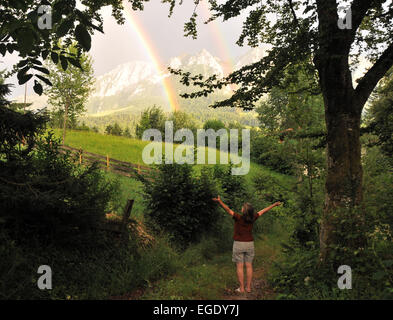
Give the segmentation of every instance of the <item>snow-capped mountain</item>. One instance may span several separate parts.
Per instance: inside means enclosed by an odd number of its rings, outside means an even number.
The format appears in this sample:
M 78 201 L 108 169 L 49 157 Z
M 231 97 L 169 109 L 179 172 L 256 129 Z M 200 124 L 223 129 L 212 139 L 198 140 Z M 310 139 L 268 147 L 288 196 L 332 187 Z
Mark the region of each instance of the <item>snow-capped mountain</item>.
M 140 112 L 140 110 L 155 104 L 169 109 L 167 94 L 163 87 L 163 80 L 170 85 L 175 93 L 186 92 L 187 88 L 179 83 L 178 77 L 169 73 L 166 67 L 169 66 L 174 69 L 181 69 L 192 74 L 201 74 L 205 76 L 210 76 L 215 74 L 222 78 L 229 73 L 228 66 L 232 64 L 227 61 L 223 61 L 209 52 L 205 49 L 194 55 L 186 54 L 171 58 L 169 61 L 163 63 L 162 70 L 157 70 L 153 63 L 144 61 L 133 61 L 119 65 L 114 69 L 107 73 L 96 77 L 95 89 L 90 97 L 87 108 L 89 114 L 114 111 L 128 107 L 131 112 Z M 235 61 L 233 65 L 235 70 L 240 68 L 247 64 L 253 63 L 259 60 L 265 53 L 265 48 L 257 48 L 251 50 L 247 53 Z M 228 95 L 231 91 L 229 87 L 217 93 L 215 99 Z M 200 98 L 200 106 L 211 104 L 213 102 L 207 98 Z M 179 97 L 180 103 L 187 104 L 188 102 Z M 44 107 L 35 103 L 34 109 Z
M 95 113 L 122 108 L 131 105 L 138 106 L 143 103 L 145 107 L 147 101 L 165 105 L 166 101 L 165 93 L 162 88 L 162 82 L 163 78 L 168 78 L 177 92 L 181 90 L 180 85 L 175 79 L 176 77 L 171 74 L 165 69 L 157 71 L 152 63 L 141 61 L 134 61 L 120 65 L 111 71 L 96 78 L 95 90 L 88 104 L 88 112 Z M 164 65 L 176 69 L 181 69 L 196 74 L 201 74 L 208 76 L 215 74 L 222 78 L 225 75 L 224 70 L 224 66 L 220 59 L 203 49 L 197 55 L 190 55 L 188 54 L 172 58 Z
M 160 83 L 164 77 L 169 77 L 170 73 L 166 70 L 157 71 L 153 64 L 145 61 L 134 61 L 117 66 L 116 68 L 105 74 L 97 77 L 93 97 L 106 97 L 113 96 L 120 93 L 126 89 L 130 95 L 140 94 L 145 91 L 142 85 L 155 85 Z M 188 71 L 197 71 L 205 75 L 216 74 L 223 78 L 224 75 L 223 68 L 220 62 L 219 58 L 213 57 L 207 50 L 203 49 L 200 53 L 194 56 L 188 55 L 172 58 L 167 65 L 175 69 L 181 68 Z
M 247 65 L 255 63 L 261 60 L 267 53 L 268 47 L 266 46 L 261 46 L 263 47 L 254 48 L 249 51 L 238 59 L 235 65 L 234 69 L 237 70 Z
M 147 79 L 151 79 L 153 81 L 159 81 L 158 75 L 152 63 L 141 61 L 134 61 L 117 66 L 116 68 L 109 72 L 96 78 L 95 91 L 93 95 L 100 97 L 115 95 L 125 89 L 135 86 L 143 80 Z

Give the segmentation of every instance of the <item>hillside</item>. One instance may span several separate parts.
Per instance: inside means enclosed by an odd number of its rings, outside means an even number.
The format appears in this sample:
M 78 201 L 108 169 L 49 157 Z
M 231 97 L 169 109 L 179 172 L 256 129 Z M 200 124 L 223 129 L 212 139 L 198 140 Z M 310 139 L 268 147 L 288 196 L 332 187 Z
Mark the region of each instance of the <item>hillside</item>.
M 149 142 L 125 137 L 108 135 L 91 132 L 72 130 L 67 132 L 66 140 L 65 144 L 71 147 L 77 148 L 81 148 L 82 150 L 106 156 L 107 155 L 111 158 L 127 162 L 138 164 L 145 165 L 142 158 L 142 153 L 145 146 L 149 144 Z M 274 172 L 267 168 L 258 164 L 251 162 L 250 166 L 250 170 L 246 177 L 246 178 L 250 184 L 252 182 L 252 178 L 259 172 L 263 172 L 268 173 L 277 178 L 286 180 L 289 177 Z M 61 137 L 61 131 L 55 128 L 54 132 L 57 137 Z M 217 157 L 217 164 L 219 161 L 219 151 L 216 149 Z M 196 165 L 196 167 L 200 167 L 202 165 Z M 165 145 L 164 142 L 163 149 L 164 151 Z M 206 150 L 206 157 L 208 153 Z

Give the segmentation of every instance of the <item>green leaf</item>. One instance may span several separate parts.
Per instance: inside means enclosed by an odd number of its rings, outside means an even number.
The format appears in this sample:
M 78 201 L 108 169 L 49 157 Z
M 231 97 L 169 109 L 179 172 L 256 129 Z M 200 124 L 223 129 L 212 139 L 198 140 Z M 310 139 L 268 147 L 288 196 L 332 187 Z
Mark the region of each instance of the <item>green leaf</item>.
M 7 44 L 7 49 L 10 54 L 12 54 L 14 50 L 14 46 L 10 43 Z
M 25 66 L 25 67 L 18 71 L 17 76 L 18 80 L 19 79 L 25 75 L 30 68 L 29 66 Z
M 76 67 L 80 68 L 81 70 L 82 68 L 82 67 L 78 59 L 73 58 L 71 57 L 67 57 L 67 58 L 70 63 Z
M 45 59 L 46 61 L 46 57 L 47 58 L 49 54 L 49 50 L 46 50 L 42 51 L 41 55 L 44 61 Z
M 49 75 L 49 70 L 46 69 L 46 68 L 35 66 L 31 67 L 39 71 L 48 75 Z
M 31 74 L 23 74 L 22 76 L 18 78 L 18 84 L 21 85 L 22 85 L 31 79 L 33 75 Z
M 38 15 L 36 11 L 30 11 L 27 15 L 27 16 L 31 21 L 34 24 L 36 24 L 38 19 Z
M 43 90 L 42 86 L 39 82 L 35 80 L 35 83 L 33 87 L 34 91 L 39 95 L 42 95 Z
M 30 59 L 31 62 L 37 65 L 42 65 L 42 62 L 36 59 Z
M 7 50 L 7 48 L 5 44 L 1 43 L 0 46 L 0 53 L 3 55 L 1 56 L 5 56 L 5 54 Z
M 24 59 L 26 60 L 22 60 L 18 62 L 17 66 L 18 68 L 22 68 L 22 67 L 26 66 L 29 61 L 28 59 Z
M 33 50 L 35 42 L 35 35 L 34 31 L 29 28 L 22 28 L 17 30 L 17 41 L 19 49 L 20 54 L 27 54 L 31 52 Z
M 51 58 L 53 62 L 53 63 L 57 64 L 58 62 L 58 54 L 55 52 L 51 52 Z
M 376 272 L 375 272 L 372 277 L 373 279 L 378 281 L 379 280 L 380 280 L 385 277 L 386 273 L 385 271 L 381 270 Z
M 53 85 L 50 80 L 40 75 L 35 75 L 35 76 L 47 84 L 47 85 L 52 86 L 53 86 Z
M 66 57 L 65 57 L 62 55 L 60 55 L 60 59 L 61 65 L 63 70 L 66 71 L 68 66 L 68 63 Z
M 69 31 L 73 26 L 74 25 L 74 21 L 72 19 L 68 18 L 68 19 L 63 20 L 60 24 L 56 31 L 56 33 L 58 37 L 64 37 Z
M 78 24 L 75 29 L 75 36 L 78 42 L 81 46 L 83 48 L 87 51 L 89 51 L 91 47 L 91 37 L 87 30 L 85 26 L 81 24 Z

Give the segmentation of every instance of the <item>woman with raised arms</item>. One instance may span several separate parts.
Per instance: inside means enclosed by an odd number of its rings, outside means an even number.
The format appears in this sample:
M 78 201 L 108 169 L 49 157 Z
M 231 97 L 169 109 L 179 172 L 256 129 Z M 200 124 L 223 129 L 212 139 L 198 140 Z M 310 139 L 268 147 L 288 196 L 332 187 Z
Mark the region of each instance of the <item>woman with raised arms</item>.
M 241 293 L 245 293 L 244 282 L 244 264 L 246 267 L 246 273 L 247 277 L 246 292 L 251 292 L 251 287 L 253 271 L 252 262 L 255 254 L 254 251 L 254 240 L 252 232 L 254 222 L 263 214 L 275 207 L 281 205 L 281 203 L 277 202 L 260 211 L 255 214 L 254 209 L 250 203 L 245 203 L 242 207 L 242 216 L 232 211 L 221 199 L 219 195 L 217 198 L 213 198 L 213 201 L 219 203 L 224 210 L 233 217 L 235 221 L 234 228 L 234 234 L 233 238 L 234 240 L 232 257 L 232 261 L 236 263 L 237 269 L 237 275 L 240 286 L 235 292 Z

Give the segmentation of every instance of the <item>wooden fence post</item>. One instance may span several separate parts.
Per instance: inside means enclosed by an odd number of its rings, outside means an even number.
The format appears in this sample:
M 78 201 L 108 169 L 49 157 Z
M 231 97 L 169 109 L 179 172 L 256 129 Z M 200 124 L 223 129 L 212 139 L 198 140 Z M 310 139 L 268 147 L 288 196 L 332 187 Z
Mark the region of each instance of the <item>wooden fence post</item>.
M 107 169 L 109 172 L 109 156 L 108 155 L 106 156 L 107 160 L 106 158 L 107 162 Z
M 122 223 L 121 228 L 122 236 L 123 240 L 126 240 L 127 230 L 127 225 L 130 215 L 131 211 L 133 206 L 134 200 L 127 200 L 127 203 L 124 210 L 123 215 Z

